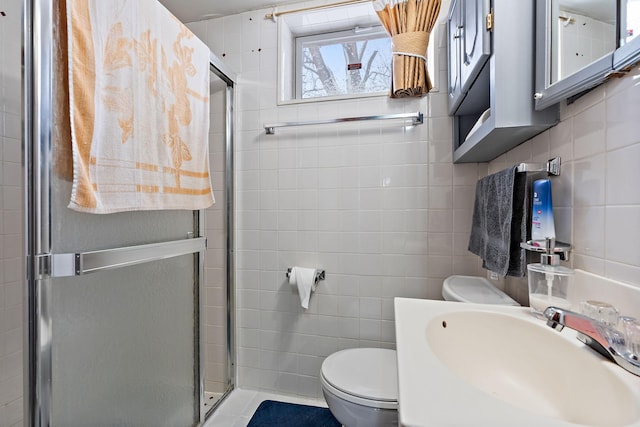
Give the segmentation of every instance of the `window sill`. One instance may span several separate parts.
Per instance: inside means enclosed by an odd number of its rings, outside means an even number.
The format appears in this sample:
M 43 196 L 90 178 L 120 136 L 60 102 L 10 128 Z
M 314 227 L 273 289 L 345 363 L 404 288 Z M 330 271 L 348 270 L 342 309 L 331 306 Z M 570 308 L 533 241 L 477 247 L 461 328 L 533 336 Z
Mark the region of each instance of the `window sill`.
M 377 93 L 356 94 L 333 96 L 320 97 L 303 99 L 279 100 L 276 104 L 279 106 L 314 103 L 321 102 L 334 101 L 353 100 L 365 98 L 380 98 L 388 96 L 388 92 L 375 92 Z
M 322 102 L 353 100 L 368 98 L 383 98 L 389 96 L 389 92 L 376 92 L 378 93 L 358 94 L 322 97 L 303 99 L 278 100 L 277 105 L 280 106 L 295 105 Z M 439 93 L 441 91 L 435 85 L 427 94 Z M 412 98 L 396 98 L 399 100 L 406 100 Z

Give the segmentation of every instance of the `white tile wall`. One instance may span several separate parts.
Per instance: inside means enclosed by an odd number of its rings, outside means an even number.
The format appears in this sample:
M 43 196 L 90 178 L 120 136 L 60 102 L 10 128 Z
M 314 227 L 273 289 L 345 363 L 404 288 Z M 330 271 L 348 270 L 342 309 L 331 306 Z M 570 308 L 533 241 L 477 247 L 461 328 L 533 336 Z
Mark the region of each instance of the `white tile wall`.
M 559 238 L 569 242 L 574 246 L 570 266 L 640 287 L 640 251 L 636 248 L 640 237 L 640 196 L 636 184 L 640 178 L 637 165 L 640 161 L 640 136 L 637 119 L 640 115 L 640 67 L 636 66 L 625 76 L 602 85 L 570 105 L 561 106 L 561 123 L 490 163 L 490 171 L 496 171 L 508 164 L 562 156 L 562 177 L 552 178 L 553 199 L 556 215 L 556 230 Z M 526 301 L 526 283 L 511 279 L 507 288 L 522 301 Z M 546 138 L 549 145 L 540 145 L 535 142 Z
M 0 9 L 7 16 L 0 16 L 0 97 L 0 139 L 2 143 L 0 151 L 0 426 L 21 426 L 23 415 L 22 390 L 22 367 L 23 363 L 22 344 L 22 294 L 24 286 L 23 227 L 23 201 L 21 131 L 21 57 L 21 2 L 17 0 L 2 1 Z
M 440 298 L 442 279 L 451 274 L 484 274 L 478 259 L 467 251 L 475 183 L 479 177 L 523 161 L 544 161 L 559 154 L 563 160 L 563 176 L 552 179 L 558 236 L 574 245 L 571 266 L 640 286 L 640 261 L 635 243 L 640 240 L 640 208 L 633 184 L 638 173 L 628 165 L 640 163 L 640 134 L 636 117 L 640 117 L 640 69 L 635 68 L 629 76 L 607 83 L 563 109 L 561 123 L 488 164 L 451 165 L 451 122 L 446 113 L 446 95 L 438 92 L 417 100 L 370 99 L 278 106 L 276 95 L 277 24 L 262 18 L 269 10 L 262 10 L 194 24 L 192 28 L 239 76 L 237 114 L 236 168 L 238 325 L 238 369 L 240 386 L 310 397 L 320 396 L 318 374 L 323 358 L 338 349 L 361 346 L 394 347 L 393 296 Z M 392 123 L 372 122 L 283 129 L 268 137 L 260 127 L 262 123 L 367 114 L 379 114 L 418 110 L 428 113 L 425 125 L 407 129 Z M 301 310 L 297 294 L 285 283 L 284 271 L 292 264 L 325 268 L 328 277 L 313 295 L 309 310 Z M 446 48 L 441 25 L 437 29 L 439 68 L 437 87 L 446 88 Z M 527 285 L 520 279 L 506 282 L 507 291 L 520 300 L 527 301 Z
M 320 397 L 319 371 L 323 358 L 338 349 L 359 346 L 394 347 L 393 296 L 440 298 L 440 282 L 454 271 L 479 274 L 479 260 L 462 249 L 469 227 L 475 182 L 481 169 L 478 165 L 451 165 L 450 119 L 446 115 L 446 95 L 440 92 L 421 99 L 393 100 L 384 97 L 281 106 L 276 105 L 277 25 L 263 17 L 267 9 L 189 25 L 228 65 L 238 72 L 236 157 L 238 344 L 239 385 L 310 397 Z M 390 122 L 370 122 L 282 129 L 272 136 L 265 135 L 261 124 L 272 121 L 289 121 L 414 111 L 427 113 L 427 125 L 412 127 Z M 297 293 L 285 282 L 286 267 L 296 265 L 325 268 L 327 276 L 312 296 L 309 310 L 301 309 Z M 226 28 L 243 28 L 230 42 Z M 439 72 L 439 87 L 446 87 L 444 71 Z

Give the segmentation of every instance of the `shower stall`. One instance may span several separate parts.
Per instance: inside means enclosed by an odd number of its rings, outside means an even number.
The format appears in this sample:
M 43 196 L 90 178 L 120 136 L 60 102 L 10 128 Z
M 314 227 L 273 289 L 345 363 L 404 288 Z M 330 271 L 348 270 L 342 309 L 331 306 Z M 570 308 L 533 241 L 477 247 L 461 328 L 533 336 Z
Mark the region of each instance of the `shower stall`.
M 79 213 L 66 208 L 72 186 L 56 170 L 56 139 L 61 137 L 57 116 L 64 107 L 58 99 L 57 40 L 63 24 L 58 2 L 51 0 L 25 0 L 23 4 L 23 130 L 25 173 L 25 212 L 26 280 L 24 330 L 25 426 L 135 425 L 140 426 L 195 426 L 204 422 L 206 413 L 234 387 L 233 244 L 233 107 L 235 76 L 212 54 L 210 64 L 211 125 L 209 138 L 211 170 L 216 206 L 203 211 L 180 210 L 129 212 L 101 215 Z

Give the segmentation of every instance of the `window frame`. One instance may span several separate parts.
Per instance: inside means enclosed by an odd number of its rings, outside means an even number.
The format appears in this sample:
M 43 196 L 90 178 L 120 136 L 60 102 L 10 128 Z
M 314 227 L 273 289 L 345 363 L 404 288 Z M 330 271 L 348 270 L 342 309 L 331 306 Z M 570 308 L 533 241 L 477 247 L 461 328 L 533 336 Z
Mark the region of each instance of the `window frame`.
M 300 99 L 296 97 L 295 71 L 296 67 L 295 50 L 295 38 L 302 36 L 323 33 L 328 33 L 348 29 L 373 27 L 381 25 L 379 18 L 369 2 L 364 3 L 332 6 L 316 10 L 312 7 L 308 9 L 283 13 L 272 21 L 277 25 L 276 84 L 276 99 L 275 106 L 300 105 L 310 103 L 319 103 L 352 100 L 377 98 L 381 99 L 389 97 L 389 92 L 365 93 L 356 93 L 349 95 L 338 95 Z M 427 51 L 427 68 L 434 86 L 429 93 L 440 93 L 442 89 L 447 87 L 446 78 L 446 42 L 446 20 L 440 20 L 431 33 L 430 39 Z M 443 64 L 444 69 L 439 68 Z

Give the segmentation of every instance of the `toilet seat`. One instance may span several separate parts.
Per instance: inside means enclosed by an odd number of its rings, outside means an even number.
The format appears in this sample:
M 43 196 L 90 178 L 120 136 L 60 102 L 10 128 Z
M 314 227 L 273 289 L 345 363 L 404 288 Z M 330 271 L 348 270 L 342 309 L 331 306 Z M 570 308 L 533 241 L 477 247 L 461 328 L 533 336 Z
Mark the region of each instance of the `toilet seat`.
M 490 281 L 485 278 L 474 276 L 453 275 L 445 279 L 442 290 L 443 298 L 448 301 L 456 301 L 468 303 L 491 304 L 517 306 L 521 306 L 505 293 L 493 285 Z
M 332 354 L 326 358 L 322 365 L 320 377 L 323 387 L 338 397 L 350 402 L 365 406 L 383 409 L 397 409 L 398 391 L 396 350 L 373 348 L 354 348 L 340 351 Z

